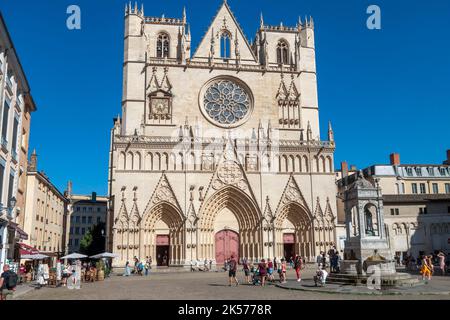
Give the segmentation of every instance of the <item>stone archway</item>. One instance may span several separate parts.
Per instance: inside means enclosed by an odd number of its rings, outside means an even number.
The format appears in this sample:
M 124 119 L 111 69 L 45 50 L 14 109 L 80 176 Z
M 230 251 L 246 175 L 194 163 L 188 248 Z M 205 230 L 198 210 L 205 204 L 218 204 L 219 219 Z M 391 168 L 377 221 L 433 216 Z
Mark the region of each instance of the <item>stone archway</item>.
M 262 236 L 260 226 L 261 217 L 257 207 L 253 200 L 245 193 L 239 189 L 233 186 L 228 186 L 221 189 L 211 196 L 205 203 L 201 211 L 199 223 L 199 253 L 200 259 L 215 259 L 215 229 L 216 227 L 215 222 L 219 213 L 226 209 L 233 213 L 237 220 L 239 237 L 239 257 L 245 257 L 252 261 L 262 258 Z
M 275 228 L 276 256 L 284 256 L 286 238 L 290 238 L 293 236 L 294 248 L 294 253 L 306 257 L 309 261 L 315 256 L 313 232 L 313 224 L 311 216 L 307 209 L 295 202 L 290 202 L 282 207 L 274 222 Z M 286 237 L 285 234 L 290 236 Z
M 184 258 L 185 254 L 184 249 L 184 220 L 182 215 L 177 208 L 168 202 L 160 202 L 154 206 L 144 215 L 141 223 L 140 236 L 140 240 L 141 246 L 140 255 L 142 259 L 148 256 L 153 258 L 153 264 L 157 264 L 157 253 L 165 254 L 165 249 L 160 253 L 158 246 L 165 245 L 168 249 L 167 256 L 169 266 L 184 264 Z M 163 243 L 159 243 L 163 237 L 165 239 Z

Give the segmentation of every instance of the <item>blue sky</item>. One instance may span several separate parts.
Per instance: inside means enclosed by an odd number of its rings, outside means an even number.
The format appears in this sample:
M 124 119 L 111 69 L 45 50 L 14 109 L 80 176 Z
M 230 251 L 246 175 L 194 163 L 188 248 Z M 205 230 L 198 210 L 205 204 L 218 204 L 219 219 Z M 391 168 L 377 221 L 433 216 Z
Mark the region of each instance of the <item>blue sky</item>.
M 386 163 L 390 152 L 400 152 L 402 163 L 441 163 L 445 157 L 445 150 L 450 148 L 450 1 L 440 0 L 419 1 L 311 0 L 292 1 L 282 0 L 239 1 L 229 0 L 230 5 L 248 38 L 254 37 L 262 10 L 266 24 L 295 25 L 299 15 L 312 15 L 315 21 L 319 100 L 322 138 L 326 139 L 327 122 L 332 120 L 337 146 L 335 157 L 336 168 L 343 159 L 360 167 L 376 163 Z M 0 7 L 28 78 L 38 110 L 32 117 L 31 149 L 36 148 L 39 155 L 38 167 L 45 172 L 60 190 L 64 190 L 68 179 L 73 180 L 74 192 L 107 194 L 109 135 L 113 117 L 120 112 L 122 88 L 123 18 L 125 1 L 120 0 L 16 0 L 0 2 Z M 156 1 L 144 0 L 145 14 L 151 16 L 181 17 L 182 7 L 186 5 L 188 20 L 191 24 L 192 40 L 195 48 L 223 0 L 205 1 L 172 0 Z M 366 29 L 366 8 L 372 4 L 380 5 L 382 18 L 380 31 Z M 66 9 L 72 3 L 81 7 L 81 30 L 71 31 L 66 28 Z

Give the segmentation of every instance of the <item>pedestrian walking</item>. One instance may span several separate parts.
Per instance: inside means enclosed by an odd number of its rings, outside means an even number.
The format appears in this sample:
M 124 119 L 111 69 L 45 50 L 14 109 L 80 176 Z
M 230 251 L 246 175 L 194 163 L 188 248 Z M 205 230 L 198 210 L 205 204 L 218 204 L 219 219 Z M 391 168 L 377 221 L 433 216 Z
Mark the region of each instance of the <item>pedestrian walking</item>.
M 280 281 L 281 283 L 285 283 L 287 282 L 286 279 L 286 263 L 285 259 L 281 259 L 281 266 Z
M 3 272 L 0 277 L 0 300 L 6 300 L 8 295 L 13 295 L 13 294 L 16 289 L 16 288 L 18 281 L 18 275 L 11 270 L 10 269 L 10 265 L 6 264 L 3 267 Z
M 267 271 L 267 266 L 265 260 L 266 259 L 262 259 L 260 263 L 258 264 L 258 268 L 261 281 L 261 286 L 263 287 L 265 286 L 265 282 Z
M 318 256 L 317 254 L 316 261 L 318 268 L 320 268 L 322 263 L 322 256 L 323 252 L 321 250 Z
M 268 280 L 272 282 L 274 281 L 274 277 L 273 275 L 274 269 L 274 265 L 271 259 L 269 257 L 267 263 L 267 268 Z
M 250 277 L 251 279 L 250 272 L 250 268 L 249 264 L 246 257 L 245 259 L 244 257 L 243 262 L 243 269 L 245 277 L 245 280 L 247 283 L 251 283 Z
M 125 270 L 123 276 L 130 276 L 131 272 L 131 269 L 129 265 L 129 261 L 127 261 L 125 266 Z
M 149 272 L 149 270 L 150 266 L 148 257 L 146 257 L 145 265 L 144 266 L 145 272 L 145 276 L 148 276 Z
M 236 277 L 237 263 L 237 262 L 232 254 L 228 264 L 229 266 L 229 286 L 231 286 L 233 281 L 236 283 L 236 286 L 240 285 Z
M 304 264 L 302 259 L 301 256 L 297 255 L 296 255 L 294 263 L 294 267 L 296 272 L 297 280 L 297 282 L 300 282 L 302 280 L 301 277 L 301 271 L 304 267 Z
M 422 258 L 422 260 L 420 272 L 422 275 L 422 280 L 429 279 L 427 280 L 431 280 L 432 269 L 431 268 L 429 265 L 428 261 L 428 257 L 424 255 Z
M 437 256 L 438 256 L 439 260 L 439 264 L 442 274 L 443 277 L 445 274 L 445 262 L 446 258 L 445 254 L 441 251 L 440 251 Z

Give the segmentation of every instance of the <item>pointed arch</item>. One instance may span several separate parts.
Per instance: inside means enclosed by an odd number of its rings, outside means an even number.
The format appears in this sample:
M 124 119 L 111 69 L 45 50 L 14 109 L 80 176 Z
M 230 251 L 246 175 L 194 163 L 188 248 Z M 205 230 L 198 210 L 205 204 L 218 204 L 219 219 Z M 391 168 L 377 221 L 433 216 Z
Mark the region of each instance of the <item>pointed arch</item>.
M 156 48 L 156 57 L 161 58 L 167 58 L 169 57 L 170 49 L 170 38 L 167 32 L 160 32 L 157 37 Z
M 133 170 L 134 158 L 134 156 L 132 152 L 130 150 L 127 154 L 126 159 L 126 170 Z
M 307 209 L 299 203 L 291 201 L 283 205 L 278 212 L 274 224 L 275 230 L 277 231 L 275 236 L 276 248 L 280 255 L 283 251 L 284 242 L 283 235 L 287 230 L 284 229 L 285 222 L 288 221 L 294 227 L 295 243 L 294 247 L 295 253 L 312 260 L 315 254 L 313 238 L 312 218 Z
M 240 252 L 239 256 L 248 258 L 254 260 L 262 258 L 262 249 L 260 246 L 262 238 L 261 232 L 259 226 L 261 218 L 262 218 L 257 205 L 246 193 L 234 186 L 226 186 L 211 195 L 200 209 L 199 220 L 198 224 L 201 232 L 200 238 L 204 240 L 200 244 L 200 258 L 215 259 L 214 229 L 216 217 L 222 210 L 227 209 L 233 213 L 237 220 L 241 237 L 239 247 Z
M 227 30 L 223 30 L 220 35 L 220 57 L 224 59 L 229 59 L 231 56 L 231 41 L 232 37 L 230 32 Z
M 329 173 L 333 172 L 334 168 L 333 167 L 333 162 L 331 156 L 327 156 L 326 158 L 327 164 L 327 172 L 331 172 Z
M 289 64 L 289 46 L 288 42 L 284 39 L 280 39 L 277 44 L 276 49 L 277 63 L 280 64 Z
M 133 170 L 141 170 L 141 163 L 142 157 L 140 152 L 139 151 L 134 154 L 134 159 Z
M 302 170 L 303 168 L 303 172 L 309 172 L 309 170 L 308 159 L 306 155 L 305 154 L 302 158 L 303 163 Z
M 147 152 L 145 155 L 144 166 L 144 170 L 148 170 L 149 171 L 153 170 L 153 154 L 151 152 Z
M 326 165 L 325 158 L 324 156 L 320 156 L 320 172 L 327 172 L 326 169 Z
M 295 158 L 295 164 L 296 172 L 302 172 L 302 163 L 301 158 L 298 154 Z
M 123 151 L 119 153 L 118 169 L 119 168 L 121 170 L 125 170 L 126 168 L 126 156 L 125 151 L 124 153 Z

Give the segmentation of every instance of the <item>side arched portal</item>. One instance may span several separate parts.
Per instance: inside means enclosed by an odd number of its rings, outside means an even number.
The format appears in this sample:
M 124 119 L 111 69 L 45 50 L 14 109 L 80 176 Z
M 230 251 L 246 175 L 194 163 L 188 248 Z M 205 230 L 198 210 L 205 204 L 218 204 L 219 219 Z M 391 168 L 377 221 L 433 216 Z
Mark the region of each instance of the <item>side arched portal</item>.
M 283 206 L 277 216 L 275 222 L 275 228 L 276 256 L 284 256 L 287 249 L 287 245 L 292 246 L 294 254 L 298 254 L 310 260 L 314 258 L 314 246 L 312 218 L 307 209 L 295 202 L 290 202 Z M 288 259 L 291 257 L 285 257 Z
M 179 265 L 184 263 L 184 220 L 180 211 L 171 204 L 163 201 L 152 207 L 143 217 L 141 224 L 140 235 L 141 248 L 140 257 L 152 257 L 153 262 L 162 265 Z M 163 259 L 166 254 L 165 261 Z

